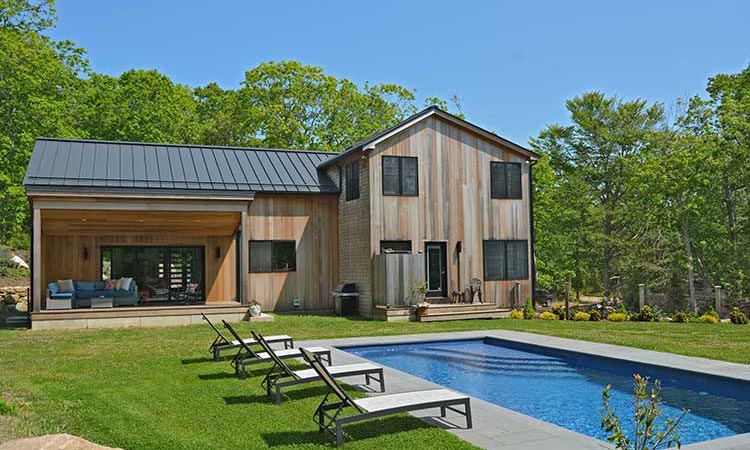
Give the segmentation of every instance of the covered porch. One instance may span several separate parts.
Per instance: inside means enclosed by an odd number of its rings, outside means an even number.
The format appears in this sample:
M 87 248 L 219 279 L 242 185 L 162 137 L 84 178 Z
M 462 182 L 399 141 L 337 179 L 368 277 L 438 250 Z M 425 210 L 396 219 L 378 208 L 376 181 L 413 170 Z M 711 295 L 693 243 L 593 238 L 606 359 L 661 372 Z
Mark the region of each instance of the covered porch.
M 51 327 L 63 319 L 76 326 L 147 326 L 153 324 L 169 325 L 200 320 L 200 313 L 222 314 L 234 320 L 244 317 L 247 310 L 247 211 L 250 200 L 195 200 L 43 198 L 35 197 L 32 201 L 33 224 L 32 305 L 32 327 Z M 50 292 L 50 285 L 59 280 L 72 280 L 74 289 L 70 302 L 56 302 L 60 296 Z M 107 280 L 118 280 L 122 277 L 134 279 L 129 291 L 112 289 Z

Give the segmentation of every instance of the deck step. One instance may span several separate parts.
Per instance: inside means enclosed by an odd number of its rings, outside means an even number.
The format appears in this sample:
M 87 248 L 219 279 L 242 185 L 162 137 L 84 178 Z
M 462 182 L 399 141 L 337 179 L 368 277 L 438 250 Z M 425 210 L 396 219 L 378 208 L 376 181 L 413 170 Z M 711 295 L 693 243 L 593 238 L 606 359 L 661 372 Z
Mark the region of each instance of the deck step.
M 476 304 L 431 304 L 430 309 L 430 313 L 434 312 L 439 313 L 450 311 L 451 312 L 465 312 L 470 311 L 474 312 L 485 311 L 492 311 L 498 309 L 496 304 L 492 303 Z
M 509 316 L 509 310 L 505 309 L 495 308 L 495 309 L 479 311 L 430 311 L 428 315 L 422 316 L 417 318 L 418 321 L 425 322 L 459 320 L 480 319 L 491 319 Z

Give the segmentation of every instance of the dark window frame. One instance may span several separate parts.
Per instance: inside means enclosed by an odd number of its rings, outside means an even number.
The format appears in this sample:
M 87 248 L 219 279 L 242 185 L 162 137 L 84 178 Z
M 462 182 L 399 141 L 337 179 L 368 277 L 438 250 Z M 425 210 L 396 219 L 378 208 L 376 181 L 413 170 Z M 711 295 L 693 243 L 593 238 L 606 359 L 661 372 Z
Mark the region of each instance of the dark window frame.
M 278 240 L 249 240 L 248 245 L 249 254 L 248 257 L 248 273 L 281 273 L 296 272 L 297 264 L 296 257 L 297 259 L 296 241 L 288 239 L 282 239 Z M 263 243 L 270 243 L 270 260 L 268 265 L 269 269 L 265 270 L 264 269 L 256 270 L 253 269 L 252 256 L 254 252 L 250 250 L 253 244 L 261 244 Z M 294 256 L 293 265 L 289 268 L 280 268 L 275 265 L 274 245 L 278 245 L 283 244 L 287 245 L 291 243 L 294 247 Z
M 380 254 L 412 254 L 413 252 L 412 248 L 413 248 L 411 240 L 380 240 Z M 409 251 L 401 250 L 386 252 L 384 250 L 384 244 L 388 244 L 392 244 L 396 243 L 397 244 L 404 244 L 408 243 Z
M 490 195 L 491 199 L 504 199 L 519 200 L 523 198 L 522 179 L 523 171 L 522 164 L 517 162 L 492 161 L 490 169 Z M 494 188 L 495 170 L 503 170 L 503 179 L 505 184 L 502 188 L 502 192 L 498 192 L 499 188 Z M 517 187 L 515 186 L 517 194 L 512 196 L 514 186 L 511 183 L 509 168 L 516 166 L 519 174 Z
M 360 171 L 359 160 L 357 159 L 346 165 L 345 170 L 345 197 L 346 201 L 354 200 L 360 198 Z
M 381 161 L 381 173 L 382 195 L 388 196 L 419 197 L 419 166 L 418 157 L 408 156 L 383 155 Z M 394 159 L 398 161 L 398 178 L 397 183 L 398 187 L 398 191 L 386 191 L 385 175 L 386 165 L 385 161 L 390 158 Z M 414 179 L 415 189 L 413 193 L 409 192 L 405 194 L 404 160 L 414 160 L 414 168 L 415 166 Z
M 516 239 L 505 240 L 497 239 L 487 239 L 483 241 L 483 264 L 484 280 L 489 281 L 524 280 L 529 278 L 529 251 L 528 240 Z M 488 269 L 487 258 L 488 254 L 487 247 L 489 242 L 497 246 L 498 243 L 502 245 L 503 259 L 503 266 L 501 270 L 502 273 L 498 276 L 488 273 Z M 521 274 L 509 274 L 509 268 L 511 265 L 508 258 L 510 244 L 523 243 L 525 250 L 524 254 L 526 263 L 523 267 Z M 515 263 L 515 259 L 512 261 Z

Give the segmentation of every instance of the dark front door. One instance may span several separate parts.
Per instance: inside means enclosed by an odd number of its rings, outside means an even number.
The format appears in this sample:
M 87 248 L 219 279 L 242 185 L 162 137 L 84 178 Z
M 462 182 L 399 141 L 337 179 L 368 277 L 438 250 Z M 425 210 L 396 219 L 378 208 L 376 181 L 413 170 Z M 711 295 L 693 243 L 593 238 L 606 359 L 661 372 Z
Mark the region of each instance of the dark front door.
M 430 298 L 441 297 L 447 297 L 447 272 L 446 243 L 442 242 L 431 242 L 425 244 L 426 270 L 426 275 L 427 291 L 426 297 Z

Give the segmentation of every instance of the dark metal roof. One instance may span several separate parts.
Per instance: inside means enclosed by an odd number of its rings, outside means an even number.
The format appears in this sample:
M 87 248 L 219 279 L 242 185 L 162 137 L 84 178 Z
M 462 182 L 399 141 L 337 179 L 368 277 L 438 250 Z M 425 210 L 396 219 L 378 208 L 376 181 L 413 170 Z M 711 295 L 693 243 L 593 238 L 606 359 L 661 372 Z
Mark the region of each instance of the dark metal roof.
M 323 171 L 316 167 L 331 155 L 325 152 L 210 146 L 37 138 L 24 179 L 24 186 L 29 193 L 58 191 L 123 193 L 167 193 L 188 192 L 193 195 L 251 197 L 255 192 L 336 194 L 340 190 Z
M 357 152 L 365 149 L 371 144 L 400 131 L 405 126 L 417 122 L 434 114 L 438 115 L 485 137 L 526 156 L 532 159 L 538 159 L 539 155 L 532 151 L 520 145 L 506 139 L 443 110 L 436 106 L 430 106 L 389 128 L 351 146 L 342 152 L 336 154 L 326 159 L 319 167 L 324 168 L 344 159 Z

